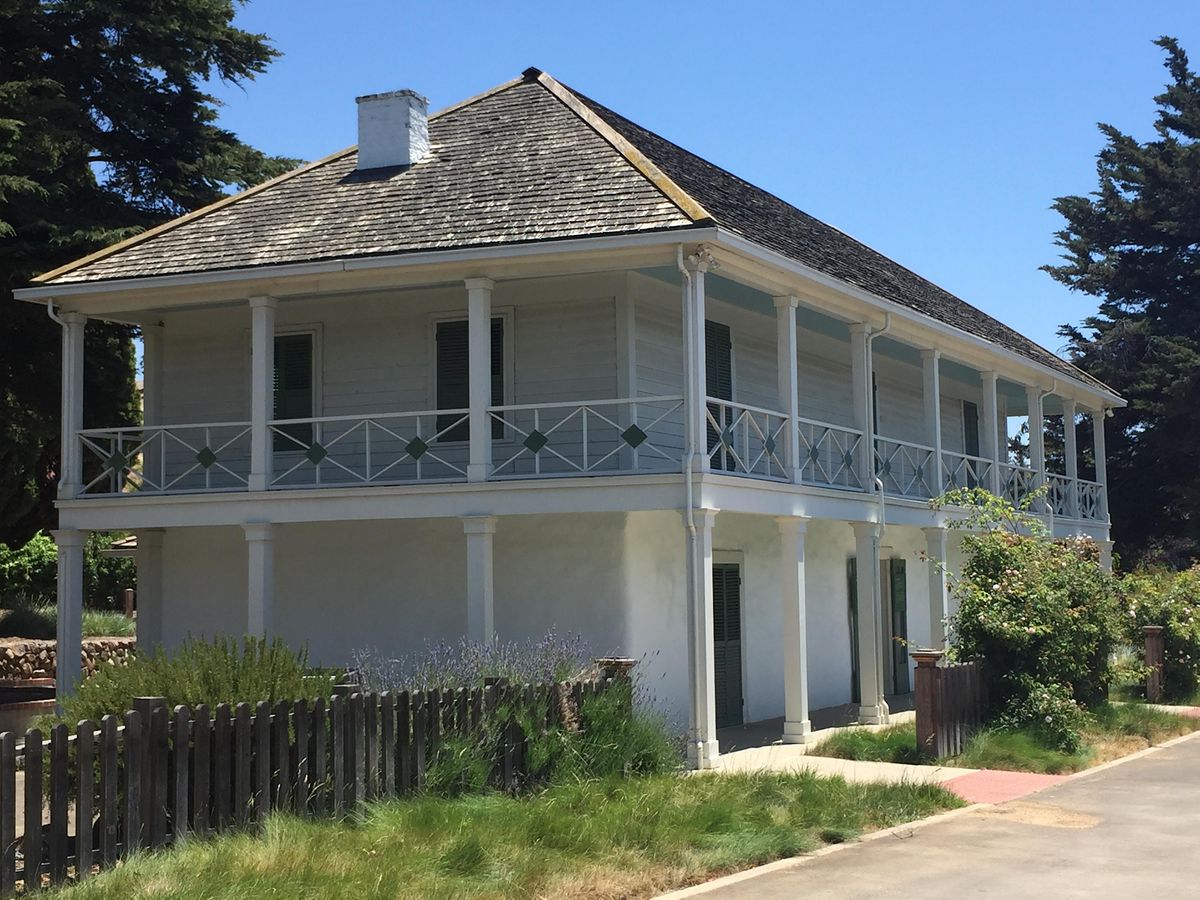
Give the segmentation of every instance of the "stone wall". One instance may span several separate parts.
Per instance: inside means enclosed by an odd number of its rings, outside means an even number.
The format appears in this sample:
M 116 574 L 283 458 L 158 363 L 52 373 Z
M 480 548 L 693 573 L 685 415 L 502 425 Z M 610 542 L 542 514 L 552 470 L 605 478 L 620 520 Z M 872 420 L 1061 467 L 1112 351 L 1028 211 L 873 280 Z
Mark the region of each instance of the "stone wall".
M 0 680 L 25 680 L 33 678 L 54 678 L 56 673 L 56 640 L 13 639 L 0 644 Z M 85 674 L 90 674 L 103 665 L 123 665 L 133 656 L 136 642 L 134 638 L 84 638 L 81 660 Z

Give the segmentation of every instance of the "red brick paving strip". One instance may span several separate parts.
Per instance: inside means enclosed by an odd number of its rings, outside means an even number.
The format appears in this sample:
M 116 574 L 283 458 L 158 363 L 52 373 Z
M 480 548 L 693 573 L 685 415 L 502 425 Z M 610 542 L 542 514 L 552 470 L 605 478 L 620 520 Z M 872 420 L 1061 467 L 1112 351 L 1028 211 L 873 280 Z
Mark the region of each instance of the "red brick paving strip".
M 1063 775 L 1052 775 L 984 769 L 943 782 L 942 786 L 971 803 L 999 803 L 1009 801 L 1060 783 L 1068 778 Z

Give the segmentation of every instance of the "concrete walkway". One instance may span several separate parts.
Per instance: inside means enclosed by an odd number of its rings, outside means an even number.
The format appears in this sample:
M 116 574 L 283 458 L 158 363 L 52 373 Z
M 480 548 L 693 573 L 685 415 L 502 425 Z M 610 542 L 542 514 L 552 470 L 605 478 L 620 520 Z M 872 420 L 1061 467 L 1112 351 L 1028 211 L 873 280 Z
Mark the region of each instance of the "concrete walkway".
M 1107 896 L 1195 897 L 1200 883 L 1200 856 L 1195 847 L 1200 831 L 1200 737 L 1198 733 L 1073 776 L 1030 797 L 993 806 L 978 805 L 924 822 L 867 836 L 862 842 L 763 867 L 673 894 L 727 900 L 807 897 L 852 898 L 959 898 L 970 896 L 1065 898 Z

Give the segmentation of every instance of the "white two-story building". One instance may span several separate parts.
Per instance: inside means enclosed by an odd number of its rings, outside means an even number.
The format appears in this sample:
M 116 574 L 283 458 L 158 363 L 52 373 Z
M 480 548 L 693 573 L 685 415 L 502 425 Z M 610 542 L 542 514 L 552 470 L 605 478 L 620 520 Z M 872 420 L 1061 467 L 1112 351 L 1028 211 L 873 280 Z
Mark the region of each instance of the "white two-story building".
M 886 697 L 911 688 L 905 642 L 940 644 L 955 543 L 929 499 L 954 486 L 981 486 L 1018 500 L 1045 483 L 1042 511 L 1057 534 L 1084 533 L 1108 548 L 1102 420 L 1121 398 L 1047 350 L 832 227 L 650 132 L 535 70 L 430 117 L 423 99 L 407 91 L 358 98 L 360 144 L 40 277 L 19 299 L 44 304 L 63 326 L 63 470 L 58 508 L 60 660 L 79 644 L 83 537 L 90 530 L 130 530 L 138 536 L 139 643 L 173 646 L 190 634 L 278 634 L 324 664 L 346 663 L 356 648 L 411 649 L 430 639 L 523 639 L 553 628 L 581 633 L 596 651 L 635 657 L 654 695 L 688 728 L 691 762 L 704 767 L 718 754 L 717 727 L 782 716 L 783 739 L 804 742 L 812 709 L 854 702 L 867 723 L 887 716 Z M 144 336 L 144 426 L 85 428 L 83 333 L 90 319 L 136 323 Z M 1047 470 L 1043 435 L 1048 416 L 1066 423 L 1063 471 Z M 1007 437 L 1019 416 L 1030 421 L 1029 467 L 1010 460 Z M 1078 452 L 1076 416 L 1094 418 L 1095 453 Z M 62 666 L 59 689 L 69 691 L 79 673 Z

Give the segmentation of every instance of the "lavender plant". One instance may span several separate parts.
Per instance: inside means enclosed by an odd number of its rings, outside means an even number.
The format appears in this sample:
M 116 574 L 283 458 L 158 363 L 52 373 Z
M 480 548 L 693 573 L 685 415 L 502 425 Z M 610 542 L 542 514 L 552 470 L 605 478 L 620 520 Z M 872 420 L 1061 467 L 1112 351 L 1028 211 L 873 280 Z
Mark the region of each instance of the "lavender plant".
M 428 641 L 419 649 L 392 656 L 376 648 L 359 649 L 353 653 L 353 666 L 361 685 L 372 691 L 424 690 L 482 686 L 488 678 L 498 678 L 520 683 L 545 684 L 595 675 L 589 648 L 580 635 L 572 633 L 561 635 L 552 628 L 540 638 L 523 641 L 485 643 L 464 639 L 454 642 Z

